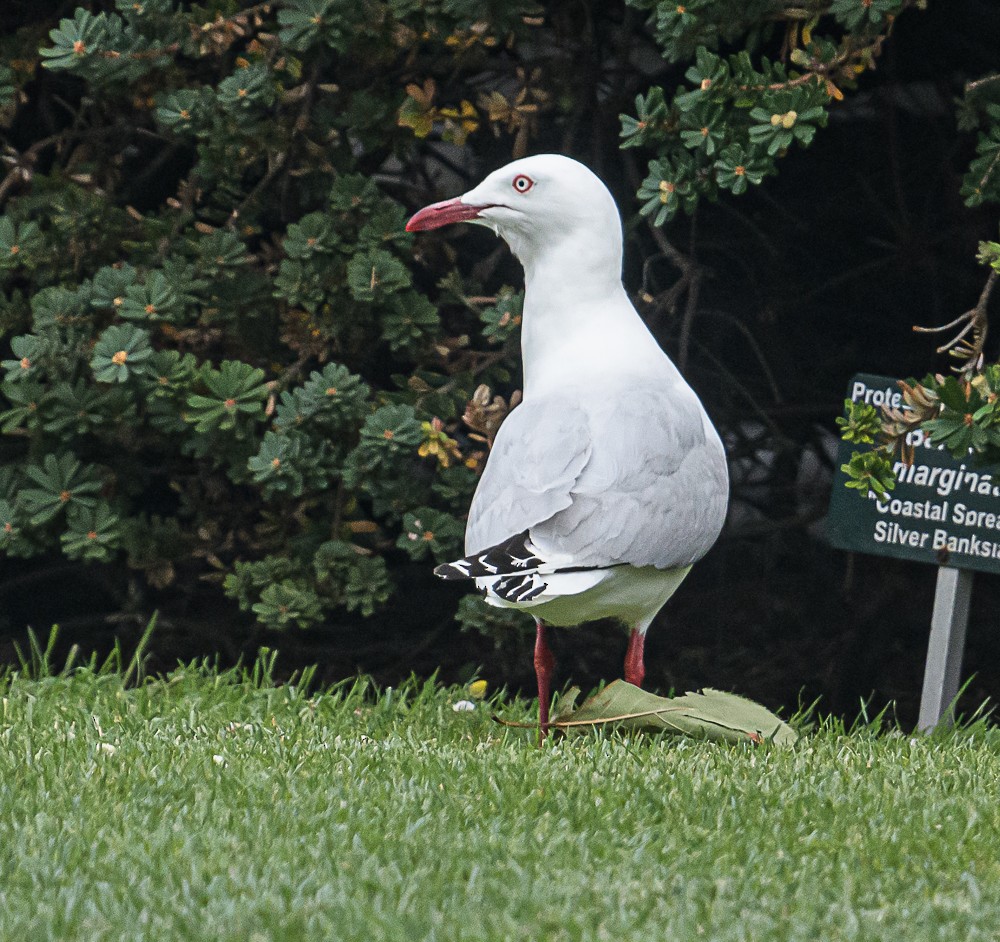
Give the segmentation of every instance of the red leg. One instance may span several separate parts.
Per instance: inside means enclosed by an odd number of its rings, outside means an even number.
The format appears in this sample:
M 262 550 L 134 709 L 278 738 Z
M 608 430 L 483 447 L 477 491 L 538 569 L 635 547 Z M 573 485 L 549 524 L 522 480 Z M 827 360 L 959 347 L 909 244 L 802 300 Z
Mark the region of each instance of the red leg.
M 546 640 L 546 625 L 540 619 L 536 619 L 536 640 L 534 652 L 534 664 L 536 673 L 539 705 L 539 745 L 543 741 L 549 730 L 549 710 L 551 698 L 551 677 L 555 662 L 554 658 Z
M 624 679 L 629 683 L 641 688 L 645 676 L 644 657 L 644 646 L 645 632 L 633 628 L 630 636 L 624 663 Z

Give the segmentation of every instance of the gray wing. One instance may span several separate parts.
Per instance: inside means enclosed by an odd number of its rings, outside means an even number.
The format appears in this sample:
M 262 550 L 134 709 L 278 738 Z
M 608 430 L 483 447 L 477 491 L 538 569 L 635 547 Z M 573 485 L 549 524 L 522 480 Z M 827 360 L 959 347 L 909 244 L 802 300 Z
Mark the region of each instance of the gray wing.
M 624 563 L 668 569 L 690 565 L 702 557 L 714 543 L 722 527 L 728 502 L 728 473 L 723 446 L 694 393 L 684 384 L 664 391 L 661 387 L 635 388 L 620 396 L 591 404 L 588 413 L 594 449 L 571 492 L 571 505 L 531 528 L 531 541 L 541 554 L 569 554 L 576 566 L 604 566 Z
M 728 497 L 728 479 L 723 448 L 693 392 L 684 384 L 670 388 L 638 385 L 619 394 L 570 400 L 557 396 L 517 407 L 501 427 L 470 512 L 466 541 L 467 553 L 480 552 L 526 529 L 537 553 L 568 566 L 600 567 L 624 563 L 669 568 L 689 565 L 708 552 L 723 525 Z
M 466 553 L 478 553 L 553 517 L 572 504 L 571 491 L 591 455 L 591 439 L 586 415 L 577 403 L 567 398 L 555 396 L 524 402 L 511 411 L 500 428 L 472 502 L 466 532 Z

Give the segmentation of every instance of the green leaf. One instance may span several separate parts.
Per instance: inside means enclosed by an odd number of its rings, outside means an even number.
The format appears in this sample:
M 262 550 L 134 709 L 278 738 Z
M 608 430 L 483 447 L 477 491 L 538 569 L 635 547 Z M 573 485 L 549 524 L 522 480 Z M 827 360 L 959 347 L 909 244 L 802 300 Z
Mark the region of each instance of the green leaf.
M 236 562 L 231 573 L 227 574 L 224 581 L 224 590 L 228 596 L 236 599 L 242 611 L 250 611 L 254 601 L 267 586 L 302 575 L 303 568 L 301 564 L 286 557 L 266 556 L 264 558 L 250 562 Z
M 275 83 L 274 76 L 264 64 L 257 62 L 242 68 L 238 68 L 236 72 L 222 81 L 216 91 L 219 103 L 228 108 L 248 109 L 253 106 L 268 106 L 273 102 L 275 95 Z
M 392 243 L 410 243 L 414 237 L 405 231 L 406 214 L 403 207 L 393 201 L 383 200 L 370 211 L 366 220 L 358 232 L 357 241 L 359 246 L 373 248 Z
M 352 294 L 357 300 L 369 302 L 381 299 L 411 285 L 411 279 L 409 271 L 400 261 L 384 250 L 372 249 L 355 255 L 349 262 L 347 271 L 349 286 Z
M 150 386 L 148 394 L 151 399 L 174 400 L 188 392 L 198 372 L 197 363 L 193 355 L 189 353 L 182 354 L 176 350 L 161 350 L 154 353 L 143 376 Z
M 26 557 L 33 555 L 38 551 L 38 547 L 28 539 L 24 531 L 24 524 L 23 515 L 14 503 L 5 499 L 0 499 L 0 550 L 9 556 Z
M 260 601 L 252 606 L 252 610 L 263 624 L 281 629 L 293 626 L 308 628 L 319 622 L 322 616 L 322 609 L 319 597 L 303 580 L 287 579 L 279 583 L 268 585 L 261 594 Z
M 127 287 L 124 300 L 118 308 L 120 316 L 126 319 L 146 322 L 173 321 L 180 320 L 185 314 L 183 301 L 162 271 L 153 271 L 142 285 L 135 284 Z
M 361 429 L 359 443 L 347 457 L 343 465 L 344 482 L 350 487 L 361 489 L 373 497 L 373 508 L 376 514 L 393 520 L 401 517 L 404 512 L 425 499 L 426 487 L 415 474 L 418 447 L 424 440 L 424 428 L 416 418 L 413 408 L 407 405 L 382 406 L 366 419 Z
M 64 552 L 69 558 L 91 561 L 107 561 L 120 545 L 122 534 L 120 520 L 107 503 L 102 501 L 91 507 L 73 505 L 69 510 L 67 523 L 69 528 L 59 537 Z
M 947 408 L 958 414 L 959 420 L 965 413 L 973 411 L 983 404 L 982 398 L 971 384 L 960 382 L 955 376 L 947 376 L 942 383 L 937 385 L 936 391 L 941 403 Z
M 615 727 L 681 734 L 734 743 L 752 743 L 772 742 L 778 745 L 790 745 L 799 738 L 794 730 L 763 706 L 740 696 L 708 688 L 696 693 L 689 692 L 682 696 L 667 698 L 657 696 L 622 680 L 617 679 L 566 717 L 558 720 L 552 725 L 562 729 L 578 729 L 588 727 Z
M 443 562 L 459 554 L 465 530 L 464 524 L 451 514 L 424 507 L 420 507 L 404 515 L 402 532 L 397 540 L 397 547 L 407 552 L 411 559 L 418 560 L 425 558 L 430 553 L 437 562 Z
M 7 382 L 38 378 L 40 361 L 45 357 L 48 347 L 46 339 L 36 334 L 29 334 L 13 338 L 11 342 L 11 350 L 14 355 L 13 359 L 5 360 L 0 364 L 7 371 L 6 378 Z
M 315 554 L 313 565 L 320 586 L 349 611 L 359 611 L 364 617 L 369 617 L 391 596 L 392 588 L 384 558 L 380 556 L 374 556 L 353 545 L 340 540 L 329 540 L 320 546 Z
M 198 240 L 197 249 L 202 273 L 218 276 L 227 270 L 235 270 L 243 267 L 248 263 L 249 258 L 246 246 L 235 233 L 227 229 L 218 229 Z
M 693 206 L 691 200 L 696 198 L 692 191 L 692 182 L 695 172 L 694 161 L 690 154 L 685 152 L 671 159 L 663 158 L 649 162 L 649 173 L 643 182 L 638 193 L 639 199 L 645 201 L 640 210 L 641 215 L 654 215 L 654 225 L 659 226 L 672 218 L 680 208 Z
M 320 43 L 339 49 L 344 46 L 345 34 L 344 12 L 349 6 L 345 4 L 335 4 L 333 0 L 286 0 L 286 4 L 278 11 L 278 21 L 280 26 L 279 39 L 291 49 L 303 51 L 312 46 Z
M 269 392 L 263 371 L 241 361 L 223 361 L 218 371 L 207 365 L 202 369 L 201 378 L 210 395 L 193 394 L 187 397 L 188 414 L 184 418 L 200 432 L 235 429 L 238 417 L 257 419 L 263 414 L 263 401 Z
M 704 100 L 683 114 L 680 123 L 680 139 L 684 146 L 691 150 L 698 151 L 711 158 L 723 144 L 729 131 L 724 111 L 721 106 Z
M 15 84 L 14 75 L 13 71 L 5 64 L 0 64 L 0 111 L 8 108 L 14 104 L 17 88 Z
M 844 405 L 846 416 L 840 416 L 836 418 L 836 423 L 841 430 L 841 437 L 844 441 L 860 444 L 868 444 L 873 443 L 882 430 L 881 412 L 872 405 L 862 402 L 856 402 L 845 398 Z
M 95 85 L 111 81 L 134 80 L 156 67 L 169 53 L 164 49 L 149 45 L 142 34 L 116 14 L 92 14 L 78 7 L 72 20 L 62 19 L 58 28 L 49 32 L 53 47 L 39 49 L 45 67 L 55 70 L 65 69 L 82 73 Z
M 423 430 L 412 407 L 407 405 L 393 405 L 379 408 L 365 420 L 361 430 L 361 440 L 379 448 L 393 450 L 407 450 L 420 444 L 423 439 Z
M 392 297 L 389 301 L 388 309 L 383 316 L 381 324 L 383 334 L 393 352 L 403 349 L 415 349 L 420 344 L 435 336 L 440 325 L 437 308 L 430 300 L 415 291 L 406 291 Z
M 22 267 L 31 267 L 39 262 L 38 254 L 44 249 L 45 241 L 38 223 L 27 221 L 16 225 L 8 216 L 0 216 L 0 270 Z
M 365 219 L 369 218 L 378 203 L 384 199 L 374 181 L 369 177 L 359 173 L 349 173 L 339 177 L 332 183 L 327 199 L 331 210 L 344 215 L 356 214 Z
M 155 116 L 158 122 L 176 133 L 194 133 L 207 108 L 208 103 L 205 96 L 200 89 L 178 89 L 158 98 L 158 106 L 155 111 Z
M 32 326 L 37 331 L 52 327 L 58 327 L 70 325 L 82 320 L 90 313 L 87 298 L 81 290 L 74 291 L 60 286 L 51 286 L 41 290 L 31 298 Z
M 286 258 L 281 261 L 278 276 L 274 279 L 275 297 L 283 298 L 291 305 L 301 306 L 314 313 L 326 299 L 326 290 L 320 273 L 315 266 L 306 264 L 300 261 Z
M 42 466 L 30 465 L 25 469 L 25 476 L 36 483 L 37 487 L 22 489 L 17 496 L 29 514 L 31 523 L 37 525 L 51 520 L 64 510 L 72 506 L 93 507 L 95 503 L 95 496 L 102 486 L 95 467 L 82 465 L 72 454 L 64 453 L 58 456 L 51 454 L 46 455 Z
M 282 434 L 270 431 L 265 434 L 257 454 L 249 458 L 247 466 L 256 484 L 260 484 L 265 495 L 269 497 L 284 493 L 297 498 L 307 490 L 317 493 L 327 489 L 338 480 L 335 471 L 329 467 L 329 458 L 335 447 L 320 437 L 310 436 L 298 431 Z
M 265 434 L 258 454 L 249 460 L 249 470 L 254 474 L 254 480 L 259 482 L 278 477 L 287 472 L 284 470 L 289 463 L 298 457 L 297 440 L 288 435 L 278 434 L 270 431 Z
M 145 18 L 154 20 L 159 17 L 168 16 L 176 12 L 177 0 L 115 0 L 116 9 L 128 19 L 140 20 Z
M 845 484 L 846 487 L 859 490 L 864 497 L 873 493 L 881 500 L 887 499 L 889 491 L 895 488 L 896 480 L 892 463 L 881 448 L 861 453 L 853 452 L 848 463 L 842 464 L 840 470 L 850 478 Z
M 685 78 L 694 85 L 700 86 L 707 82 L 709 87 L 705 91 L 717 90 L 729 77 L 729 68 L 720 56 L 701 46 L 695 52 L 695 64 L 685 72 Z
M 527 637 L 527 630 L 533 626 L 533 621 L 527 612 L 514 609 L 499 608 L 488 604 L 477 594 L 468 594 L 461 599 L 455 617 L 464 630 L 474 630 L 495 638 L 505 637 L 509 632 L 517 631 Z
M 43 428 L 48 432 L 56 434 L 64 441 L 70 436 L 88 434 L 104 424 L 134 421 L 135 413 L 131 397 L 122 389 L 108 390 L 94 385 L 81 378 L 72 383 L 60 382 L 55 384 L 46 399 L 45 417 Z
M 977 261 L 981 264 L 988 265 L 994 270 L 1000 272 L 1000 243 L 989 241 L 981 241 L 978 248 Z
M 905 0 L 833 0 L 828 10 L 847 30 L 856 31 L 868 27 L 878 27 L 887 17 L 897 15 L 903 8 Z
M 283 245 L 284 251 L 289 258 L 300 259 L 307 259 L 319 254 L 329 254 L 337 248 L 338 240 L 333 221 L 324 212 L 314 212 L 303 217 L 300 221 L 289 226 Z
M 40 48 L 39 53 L 46 61 L 42 64 L 49 69 L 76 69 L 83 59 L 94 52 L 107 37 L 107 20 L 104 14 L 94 15 L 82 8 L 77 8 L 73 19 L 61 19 L 59 27 L 50 31 L 49 36 L 53 43 L 53 48 Z
M 976 150 L 977 155 L 969 165 L 969 169 L 964 177 L 960 193 L 969 207 L 981 206 L 984 202 L 1000 203 L 1000 121 L 995 121 L 987 132 L 979 135 Z
M 127 292 L 131 288 L 138 285 L 138 274 L 135 268 L 127 264 L 123 264 L 119 266 L 106 266 L 100 269 L 95 273 L 92 284 L 90 303 L 94 308 L 102 308 L 117 311 L 124 305 Z
M 133 376 L 146 374 L 150 370 L 153 353 L 148 332 L 131 324 L 111 325 L 102 333 L 95 346 L 90 364 L 96 380 L 100 382 L 124 382 Z
M 13 407 L 0 413 L 0 430 L 5 434 L 9 434 L 19 429 L 34 428 L 39 424 L 39 409 L 45 393 L 45 388 L 37 382 L 5 382 L 0 386 L 0 390 Z
M 348 425 L 352 427 L 362 418 L 370 388 L 343 365 L 330 362 L 321 372 L 313 371 L 307 381 L 300 387 L 283 391 L 275 412 L 274 427 L 282 432 L 298 428 L 313 426 L 326 432 L 343 431 Z
M 622 126 L 621 135 L 623 148 L 652 144 L 664 140 L 668 110 L 662 88 L 652 87 L 646 96 L 638 95 L 635 100 L 637 117 L 621 115 Z
M 524 294 L 506 286 L 500 289 L 495 304 L 484 309 L 480 314 L 480 319 L 484 325 L 483 335 L 491 345 L 505 342 L 518 335 L 522 319 Z
M 716 179 L 720 188 L 732 191 L 736 195 L 740 195 L 748 190 L 748 184 L 759 185 L 765 176 L 775 171 L 774 161 L 766 158 L 760 152 L 753 149 L 746 149 L 742 145 L 734 143 L 725 148 L 720 154 L 714 165 L 716 172 Z

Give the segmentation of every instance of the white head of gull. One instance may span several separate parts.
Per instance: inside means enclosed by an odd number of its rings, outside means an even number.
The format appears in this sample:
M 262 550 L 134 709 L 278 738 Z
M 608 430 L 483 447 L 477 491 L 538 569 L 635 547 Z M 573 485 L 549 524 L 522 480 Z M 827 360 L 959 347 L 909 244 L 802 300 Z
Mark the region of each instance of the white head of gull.
M 616 619 L 630 631 L 624 679 L 642 685 L 645 630 L 691 569 L 715 542 L 725 520 L 729 478 L 722 443 L 696 395 L 654 340 L 621 285 L 622 229 L 616 203 L 600 179 L 582 164 L 560 155 L 539 155 L 512 162 L 463 195 L 419 210 L 406 226 L 412 232 L 464 221 L 487 226 L 505 240 L 525 268 L 525 295 L 522 328 L 523 400 L 502 423 L 470 508 L 464 558 L 434 570 L 445 579 L 473 579 L 489 604 L 526 610 L 536 618 L 535 665 L 538 683 L 541 737 L 547 732 L 553 660 L 546 638 L 546 625 L 569 626 L 600 618 Z

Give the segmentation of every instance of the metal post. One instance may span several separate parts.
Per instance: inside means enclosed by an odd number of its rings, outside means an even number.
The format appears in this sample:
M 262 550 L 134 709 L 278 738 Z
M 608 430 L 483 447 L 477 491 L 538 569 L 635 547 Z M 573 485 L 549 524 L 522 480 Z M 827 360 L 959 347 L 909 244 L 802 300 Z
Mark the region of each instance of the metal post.
M 954 720 L 950 708 L 958 692 L 973 581 L 973 571 L 940 566 L 938 572 L 918 723 L 920 731 L 930 731 L 940 723 L 951 724 Z

